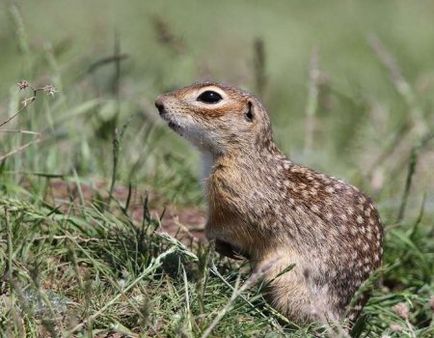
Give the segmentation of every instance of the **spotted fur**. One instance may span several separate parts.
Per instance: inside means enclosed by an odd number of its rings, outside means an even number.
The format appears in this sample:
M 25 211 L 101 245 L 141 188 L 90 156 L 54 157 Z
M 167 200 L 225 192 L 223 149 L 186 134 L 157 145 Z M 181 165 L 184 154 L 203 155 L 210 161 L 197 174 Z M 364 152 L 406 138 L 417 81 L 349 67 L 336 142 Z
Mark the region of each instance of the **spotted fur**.
M 383 232 L 378 213 L 371 200 L 356 188 L 342 181 L 292 162 L 277 147 L 273 141 L 271 125 L 268 113 L 257 98 L 242 90 L 216 83 L 200 83 L 160 96 L 156 102 L 162 116 L 176 132 L 188 139 L 213 161 L 205 176 L 205 185 L 208 201 L 208 219 L 206 227 L 207 238 L 216 240 L 217 248 L 221 253 L 231 257 L 242 255 L 249 258 L 255 269 L 261 269 L 272 262 L 272 267 L 266 270 L 265 280 L 269 282 L 268 295 L 273 306 L 294 321 L 305 322 L 321 319 L 343 319 L 350 300 L 360 286 L 381 264 L 382 256 Z M 204 90 L 214 90 L 223 96 L 222 100 L 216 104 L 199 103 L 196 99 Z M 252 121 L 243 117 L 249 106 L 253 109 Z M 290 264 L 296 264 L 292 270 L 278 276 Z

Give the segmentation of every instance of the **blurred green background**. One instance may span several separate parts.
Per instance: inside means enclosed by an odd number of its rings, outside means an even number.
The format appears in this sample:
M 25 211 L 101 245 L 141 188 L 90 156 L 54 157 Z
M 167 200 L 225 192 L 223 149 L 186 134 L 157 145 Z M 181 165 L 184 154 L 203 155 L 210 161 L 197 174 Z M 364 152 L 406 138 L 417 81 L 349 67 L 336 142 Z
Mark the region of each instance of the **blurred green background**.
M 434 38 L 434 1 L 127 1 L 3 1 L 0 6 L 0 72 L 0 116 L 10 115 L 17 102 L 15 83 L 22 78 L 40 84 L 53 83 L 60 91 L 55 98 L 36 103 L 29 114 L 22 114 L 20 123 L 39 131 L 48 126 L 47 132 L 57 140 L 50 146 L 42 144 L 37 153 L 19 155 L 22 161 L 31 160 L 26 170 L 45 172 L 70 172 L 74 167 L 82 176 L 93 175 L 110 176 L 112 129 L 129 121 L 122 147 L 120 178 L 125 182 L 169 184 L 173 201 L 182 202 L 176 191 L 191 191 L 192 201 L 199 201 L 199 186 L 193 183 L 198 161 L 195 152 L 180 139 L 165 129 L 154 113 L 153 100 L 159 93 L 203 79 L 217 80 L 243 87 L 261 96 L 272 115 L 276 139 L 286 153 L 296 160 L 358 184 L 384 202 L 384 206 L 396 206 L 402 193 L 410 150 L 433 124 L 434 82 Z M 308 99 L 310 58 L 316 50 L 318 57 L 318 97 L 314 120 L 313 142 L 309 149 L 305 148 L 306 110 Z M 415 182 L 427 191 L 434 185 L 432 151 L 425 149 L 417 173 Z M 375 39 L 393 60 L 409 87 L 408 94 L 400 92 L 396 82 L 372 46 Z M 114 54 L 116 41 L 125 57 L 120 63 L 120 77 L 116 78 L 116 62 L 100 62 Z M 404 133 L 402 144 L 393 145 L 407 122 L 411 131 Z M 179 166 L 189 178 L 179 181 Z M 258 70 L 258 57 L 264 59 L 263 68 Z M 255 42 L 264 48 L 260 56 Z M 430 194 L 427 202 L 433 209 L 433 200 Z M 420 203 L 422 191 L 414 203 Z M 3 142 L 2 151 L 10 144 Z

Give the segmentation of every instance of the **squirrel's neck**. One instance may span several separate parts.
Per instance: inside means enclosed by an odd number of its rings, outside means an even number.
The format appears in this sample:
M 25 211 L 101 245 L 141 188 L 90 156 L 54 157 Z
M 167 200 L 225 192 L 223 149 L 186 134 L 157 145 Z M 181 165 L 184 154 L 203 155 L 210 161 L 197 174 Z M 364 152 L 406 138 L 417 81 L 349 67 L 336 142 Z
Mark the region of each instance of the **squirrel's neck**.
M 202 167 L 201 174 L 201 182 L 205 182 L 211 174 L 212 171 L 214 166 L 215 160 L 215 156 L 210 152 L 204 151 L 202 152 L 201 153 L 201 162 Z
M 270 142 L 260 147 L 241 147 L 233 149 L 229 152 L 216 154 L 211 152 L 203 151 L 201 152 L 202 166 L 202 180 L 204 181 L 209 178 L 218 167 L 230 167 L 230 168 L 242 170 L 242 169 L 253 170 L 255 166 L 270 166 L 275 165 L 275 162 L 281 160 L 286 159 L 286 157 L 277 147 L 274 142 L 270 141 Z

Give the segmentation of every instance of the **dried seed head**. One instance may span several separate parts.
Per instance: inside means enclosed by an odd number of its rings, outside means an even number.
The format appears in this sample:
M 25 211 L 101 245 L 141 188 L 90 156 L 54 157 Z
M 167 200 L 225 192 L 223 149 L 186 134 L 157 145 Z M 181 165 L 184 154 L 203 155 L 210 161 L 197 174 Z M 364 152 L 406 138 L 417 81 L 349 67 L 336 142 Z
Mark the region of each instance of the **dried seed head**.
M 54 96 L 54 95 L 57 91 L 54 86 L 50 85 L 47 85 L 42 88 L 43 92 L 47 94 L 47 95 L 51 95 Z
M 403 319 L 407 320 L 409 317 L 409 311 L 408 307 L 406 303 L 399 303 L 394 306 L 393 307 L 392 309 L 396 315 L 397 315 Z
M 20 90 L 23 90 L 29 87 L 30 85 L 30 83 L 26 80 L 22 80 L 18 82 L 17 85 Z

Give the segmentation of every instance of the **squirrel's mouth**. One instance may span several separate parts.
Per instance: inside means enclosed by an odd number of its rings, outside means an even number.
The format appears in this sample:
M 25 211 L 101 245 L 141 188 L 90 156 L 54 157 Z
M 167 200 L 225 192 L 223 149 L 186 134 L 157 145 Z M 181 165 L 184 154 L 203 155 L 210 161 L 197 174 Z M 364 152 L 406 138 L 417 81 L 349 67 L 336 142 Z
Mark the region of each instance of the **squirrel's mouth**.
M 178 123 L 174 122 L 174 121 L 166 116 L 163 116 L 163 118 L 167 123 L 168 127 L 174 131 L 182 136 L 181 132 L 182 128 L 181 127 Z
M 182 131 L 182 129 L 181 125 L 174 121 L 175 120 L 174 117 L 169 114 L 164 108 L 160 107 L 159 110 L 160 113 L 160 117 L 166 122 L 167 122 L 168 127 L 178 134 L 182 136 L 181 129 Z
M 170 128 L 175 131 L 179 131 L 180 127 L 178 124 L 172 121 L 168 121 L 168 124 L 169 128 Z
M 165 106 L 161 100 L 157 99 L 155 103 L 156 106 L 159 112 L 160 117 L 165 121 L 167 122 L 169 128 L 176 132 L 176 133 L 180 134 L 181 126 L 177 123 L 173 121 L 173 119 L 167 111 Z

